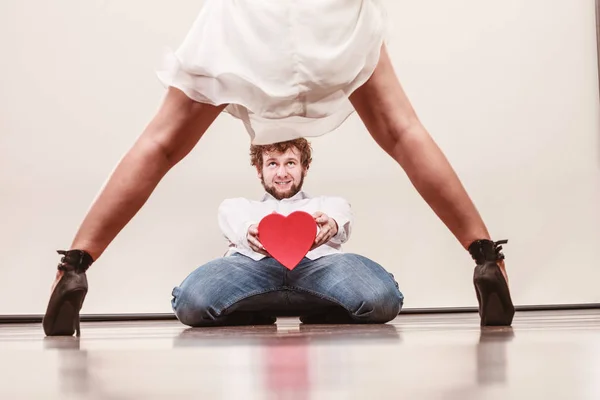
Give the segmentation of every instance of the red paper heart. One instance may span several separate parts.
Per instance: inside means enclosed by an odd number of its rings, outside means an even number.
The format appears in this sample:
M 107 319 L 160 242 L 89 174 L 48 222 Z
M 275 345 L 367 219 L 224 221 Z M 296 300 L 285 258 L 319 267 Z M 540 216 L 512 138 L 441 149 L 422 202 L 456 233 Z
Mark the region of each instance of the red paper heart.
M 297 211 L 290 214 L 286 217 L 280 214 L 275 213 L 268 215 L 261 220 L 258 227 L 259 239 L 269 254 L 287 268 L 291 270 L 295 268 L 312 247 L 317 233 L 317 226 L 315 220 L 310 214 L 301 211 Z

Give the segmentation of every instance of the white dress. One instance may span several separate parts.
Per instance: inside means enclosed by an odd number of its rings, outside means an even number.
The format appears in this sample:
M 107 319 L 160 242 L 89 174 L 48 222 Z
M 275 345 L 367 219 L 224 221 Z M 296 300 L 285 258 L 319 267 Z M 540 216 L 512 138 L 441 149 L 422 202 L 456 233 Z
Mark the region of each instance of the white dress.
M 156 73 L 164 85 L 178 88 L 195 101 L 216 105 L 228 104 L 225 111 L 244 122 L 253 144 L 267 144 L 302 137 L 313 137 L 325 134 L 337 128 L 354 110 L 347 97 L 369 78 L 377 64 L 384 36 L 384 12 L 379 0 L 206 0 L 195 22 L 177 51 L 168 55 L 166 65 Z

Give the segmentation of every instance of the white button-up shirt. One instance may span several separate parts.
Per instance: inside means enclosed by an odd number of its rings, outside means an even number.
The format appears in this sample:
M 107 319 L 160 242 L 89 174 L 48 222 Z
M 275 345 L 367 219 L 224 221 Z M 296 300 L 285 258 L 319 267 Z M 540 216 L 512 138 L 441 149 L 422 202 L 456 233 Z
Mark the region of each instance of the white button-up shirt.
M 344 198 L 324 196 L 312 198 L 302 191 L 290 198 L 278 200 L 271 195 L 266 193 L 260 202 L 243 198 L 226 199 L 220 205 L 218 211 L 218 220 L 220 228 L 229 243 L 229 249 L 225 255 L 227 256 L 237 252 L 258 261 L 266 256 L 251 250 L 247 240 L 247 233 L 250 226 L 258 223 L 266 216 L 274 212 L 287 216 L 296 211 L 303 211 L 311 214 L 320 211 L 336 221 L 339 231 L 326 243 L 308 252 L 306 257 L 312 260 L 328 255 L 342 252 L 342 244 L 346 242 L 350 236 L 353 218 L 350 204 Z

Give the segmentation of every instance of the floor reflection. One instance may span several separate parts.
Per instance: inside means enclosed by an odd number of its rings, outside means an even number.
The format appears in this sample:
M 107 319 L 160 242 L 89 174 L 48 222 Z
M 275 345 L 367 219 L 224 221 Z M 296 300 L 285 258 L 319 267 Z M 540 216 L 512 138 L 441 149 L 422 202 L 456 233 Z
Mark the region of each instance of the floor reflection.
M 90 376 L 89 361 L 89 355 L 87 350 L 81 350 L 81 345 L 80 338 L 76 337 L 44 337 L 43 342 L 43 346 L 44 350 L 58 350 L 57 378 L 58 378 L 60 392 L 69 395 L 69 394 L 82 395 L 90 392 L 92 388 Z
M 173 347 L 201 347 L 209 345 L 241 345 L 245 346 L 250 345 L 274 345 L 284 341 L 290 343 L 295 340 L 308 343 L 331 342 L 342 345 L 346 345 L 350 342 L 357 344 L 368 342 L 378 342 L 390 340 L 395 341 L 400 341 L 401 337 L 399 330 L 394 325 L 314 325 L 300 324 L 296 329 L 278 329 L 277 325 L 232 327 L 189 328 L 182 331 L 173 341 Z
M 481 329 L 479 341 L 477 345 L 477 383 L 482 386 L 493 385 L 505 385 L 507 381 L 508 359 L 508 345 L 515 337 L 514 332 L 512 327 L 486 327 Z
M 270 346 L 263 347 L 261 353 L 261 359 L 260 368 L 264 371 L 261 373 L 264 390 L 278 398 L 289 398 L 292 394 L 295 399 L 308 399 L 313 386 L 312 375 L 313 364 L 315 360 L 311 360 L 310 353 L 310 349 L 308 345 L 309 339 L 305 338 L 294 338 L 288 343 L 281 343 Z
M 222 360 L 221 363 L 228 364 L 227 369 L 235 369 L 236 365 L 252 365 L 252 378 L 263 393 L 267 393 L 274 398 L 308 399 L 314 393 L 325 388 L 352 397 L 352 381 L 357 373 L 356 357 L 361 357 L 365 352 L 356 351 L 355 346 L 363 344 L 377 345 L 399 343 L 401 337 L 397 328 L 392 325 L 311 325 L 301 324 L 290 327 L 267 326 L 245 327 L 191 328 L 183 330 L 173 341 L 174 348 L 194 347 L 207 349 L 216 347 L 237 348 L 234 359 Z M 246 386 L 250 391 L 253 385 L 246 382 Z
M 516 321 L 514 328 L 479 328 L 477 315 L 408 315 L 386 325 L 304 325 L 293 319 L 278 320 L 277 325 L 263 326 L 207 328 L 187 328 L 176 322 L 87 323 L 82 338 L 70 337 L 42 338 L 39 325 L 0 326 L 0 371 L 3 377 L 0 393 L 1 399 L 143 399 L 186 398 L 235 399 L 292 398 L 296 399 L 399 398 L 464 400 L 526 398 L 595 400 L 600 398 L 600 386 L 597 381 L 600 328 L 600 311 L 555 313 L 543 312 L 522 314 Z

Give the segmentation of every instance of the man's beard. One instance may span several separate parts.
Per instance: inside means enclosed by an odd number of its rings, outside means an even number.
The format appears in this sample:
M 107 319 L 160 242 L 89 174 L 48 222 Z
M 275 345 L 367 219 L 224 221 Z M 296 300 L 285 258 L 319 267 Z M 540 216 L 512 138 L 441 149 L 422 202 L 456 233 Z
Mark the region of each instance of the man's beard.
M 292 184 L 291 188 L 285 192 L 277 192 L 275 185 L 271 186 L 267 186 L 263 178 L 261 176 L 261 182 L 266 192 L 270 194 L 278 200 L 280 200 L 293 197 L 295 195 L 300 191 L 303 185 L 304 175 L 302 175 L 299 184 Z

